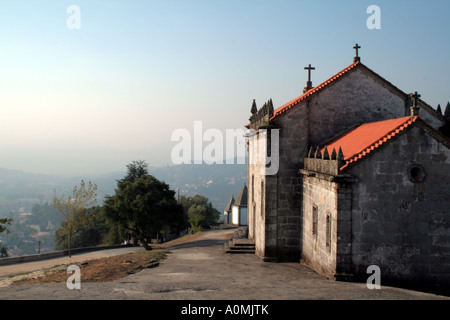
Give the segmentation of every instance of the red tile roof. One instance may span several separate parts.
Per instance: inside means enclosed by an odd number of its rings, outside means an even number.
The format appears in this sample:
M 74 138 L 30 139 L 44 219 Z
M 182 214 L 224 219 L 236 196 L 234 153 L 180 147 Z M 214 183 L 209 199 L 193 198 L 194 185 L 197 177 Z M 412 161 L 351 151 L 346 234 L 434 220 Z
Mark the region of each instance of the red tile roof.
M 416 116 L 412 118 L 409 116 L 405 117 L 381 121 L 364 124 L 348 131 L 339 137 L 328 143 L 326 147 L 322 148 L 321 153 L 327 148 L 328 154 L 332 153 L 333 147 L 337 152 L 341 146 L 344 157 L 345 165 L 340 168 L 341 170 L 364 157 L 377 149 L 388 141 L 402 132 L 419 119 L 420 118 Z

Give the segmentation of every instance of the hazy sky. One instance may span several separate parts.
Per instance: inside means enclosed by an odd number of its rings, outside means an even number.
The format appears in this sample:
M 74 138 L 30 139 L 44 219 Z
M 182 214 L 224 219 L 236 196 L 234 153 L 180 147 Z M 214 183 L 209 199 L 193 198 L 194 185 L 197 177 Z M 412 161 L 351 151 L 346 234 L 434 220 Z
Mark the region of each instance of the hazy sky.
M 123 170 L 132 160 L 143 159 L 155 166 L 171 164 L 171 150 L 177 143 L 170 140 L 174 129 L 185 128 L 193 133 L 194 121 L 203 121 L 203 129 L 216 128 L 220 130 L 242 128 L 248 121 L 252 99 L 260 106 L 271 97 L 276 108 L 300 95 L 307 79 L 306 65 L 311 64 L 317 69 L 313 73 L 313 85 L 317 85 L 352 63 L 355 42 L 361 44 L 360 55 L 363 63 L 407 93 L 418 91 L 424 100 L 434 107 L 440 104 L 443 109 L 450 98 L 449 87 L 450 65 L 450 0 L 421 1 L 370 1 L 354 0 L 334 1 L 194 0 L 122 1 L 104 0 L 38 1 L 0 0 L 0 167 L 42 173 L 86 174 Z M 377 5 L 381 10 L 381 29 L 370 29 L 366 26 L 369 5 Z M 68 29 L 67 20 L 75 17 L 66 10 L 71 4 L 80 8 L 79 22 L 80 29 Z

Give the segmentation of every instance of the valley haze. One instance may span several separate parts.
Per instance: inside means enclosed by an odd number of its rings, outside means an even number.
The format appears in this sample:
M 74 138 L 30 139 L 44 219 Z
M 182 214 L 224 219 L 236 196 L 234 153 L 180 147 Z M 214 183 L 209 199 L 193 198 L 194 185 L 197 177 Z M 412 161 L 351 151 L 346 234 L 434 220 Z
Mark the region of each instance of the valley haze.
M 21 205 L 29 209 L 35 203 L 51 202 L 55 195 L 70 194 L 75 186 L 80 184 L 81 180 L 94 182 L 98 186 L 97 197 L 100 205 L 106 195 L 113 195 L 117 184 L 117 180 L 121 179 L 126 175 L 125 166 L 123 170 L 109 173 L 67 176 L 63 175 L 52 175 L 33 173 L 23 171 L 0 168 L 0 217 L 7 216 L 12 207 L 4 207 L 8 202 L 16 205 L 19 200 Z M 180 195 L 192 196 L 198 194 L 207 197 L 218 211 L 222 212 L 232 195 L 236 196 L 247 181 L 247 164 L 241 164 L 235 159 L 233 164 L 188 164 L 156 167 L 149 165 L 149 174 L 169 184 L 170 188 Z

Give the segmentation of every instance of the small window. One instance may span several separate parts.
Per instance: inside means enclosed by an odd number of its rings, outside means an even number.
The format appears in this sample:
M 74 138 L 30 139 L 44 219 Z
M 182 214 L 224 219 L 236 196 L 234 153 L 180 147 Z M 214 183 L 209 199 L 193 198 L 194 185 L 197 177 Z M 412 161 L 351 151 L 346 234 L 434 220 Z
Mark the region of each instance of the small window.
M 331 216 L 329 213 L 326 218 L 326 247 L 330 249 L 331 251 Z
M 314 205 L 312 209 L 312 231 L 313 237 L 314 235 L 317 240 L 318 228 L 318 207 Z
M 408 176 L 411 182 L 416 183 L 421 183 L 425 178 L 426 174 L 424 169 L 423 166 L 415 164 L 408 168 Z

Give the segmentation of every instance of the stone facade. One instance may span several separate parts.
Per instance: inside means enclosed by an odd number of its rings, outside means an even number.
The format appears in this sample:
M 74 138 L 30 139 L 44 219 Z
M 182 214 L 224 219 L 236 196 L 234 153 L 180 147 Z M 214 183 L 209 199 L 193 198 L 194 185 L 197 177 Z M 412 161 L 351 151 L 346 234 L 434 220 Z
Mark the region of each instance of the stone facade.
M 276 238 L 276 211 L 276 195 L 273 191 L 268 193 L 266 192 L 271 188 L 267 188 L 267 184 L 272 185 L 276 176 L 269 176 L 264 173 L 266 169 L 264 164 L 260 161 L 251 161 L 251 154 L 249 160 L 248 212 L 249 238 L 254 239 L 256 254 L 263 259 L 267 259 L 276 249 L 276 241 L 273 240 Z M 250 150 L 255 150 L 256 156 L 260 148 L 267 146 L 267 138 L 262 132 L 258 132 L 251 136 L 248 141 Z
M 406 282 L 410 284 L 417 283 L 422 286 L 431 285 L 440 285 L 450 287 L 450 144 L 431 137 L 423 127 L 416 126 L 403 135 L 366 160 L 348 170 L 348 173 L 359 178 L 359 182 L 353 186 L 352 209 L 352 265 L 355 275 L 364 274 L 368 264 L 380 265 L 383 277 L 388 280 Z
M 302 262 L 310 266 L 318 272 L 332 278 L 339 278 L 346 277 L 352 273 L 348 263 L 351 259 L 351 222 L 352 184 L 356 179 L 350 175 L 341 173 L 338 168 L 342 165 L 342 160 L 335 157 L 322 159 L 322 155 L 310 154 L 305 160 L 305 169 L 299 170 L 303 177 L 302 218 Z
M 256 253 L 261 259 L 269 261 L 300 261 L 304 239 L 302 232 L 305 222 L 303 200 L 305 183 L 298 170 L 304 166 L 304 160 L 311 146 L 317 146 L 359 124 L 374 121 L 402 117 L 410 113 L 411 101 L 410 96 L 397 88 L 358 61 L 320 85 L 308 91 L 292 101 L 274 111 L 271 99 L 259 111 L 254 101 L 252 108 L 252 115 L 248 128 L 253 130 L 248 139 L 249 156 L 262 150 L 270 150 L 273 141 L 267 137 L 273 132 L 279 133 L 279 168 L 275 174 L 267 174 L 267 165 L 260 162 L 253 163 L 249 160 L 248 174 L 249 190 L 248 218 L 249 222 L 249 237 L 255 241 Z M 447 124 L 445 117 L 419 99 L 420 113 L 421 117 L 437 130 Z M 331 226 L 337 226 L 332 220 Z M 332 184 L 327 188 L 333 188 Z M 337 219 L 335 214 L 332 218 Z
M 343 165 L 339 157 L 334 156 L 327 160 L 323 155 L 309 153 L 305 160 L 304 169 L 299 170 L 303 178 L 303 204 L 302 261 L 318 272 L 335 279 L 350 278 L 357 280 L 367 279 L 367 269 L 371 264 L 380 267 L 383 282 L 421 288 L 450 292 L 450 199 L 450 140 L 445 137 L 421 121 L 417 121 L 402 134 L 387 141 L 381 148 L 342 170 L 335 170 Z

